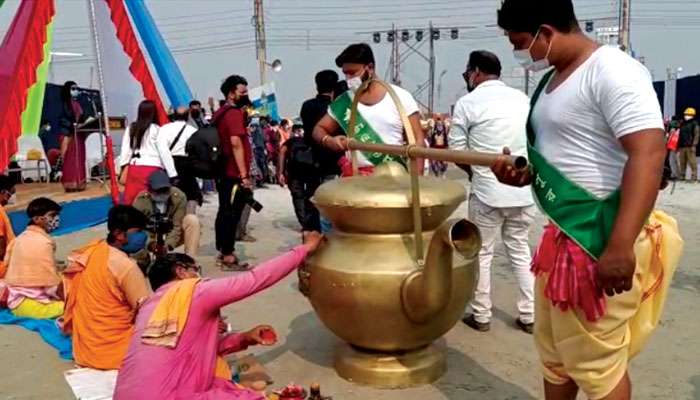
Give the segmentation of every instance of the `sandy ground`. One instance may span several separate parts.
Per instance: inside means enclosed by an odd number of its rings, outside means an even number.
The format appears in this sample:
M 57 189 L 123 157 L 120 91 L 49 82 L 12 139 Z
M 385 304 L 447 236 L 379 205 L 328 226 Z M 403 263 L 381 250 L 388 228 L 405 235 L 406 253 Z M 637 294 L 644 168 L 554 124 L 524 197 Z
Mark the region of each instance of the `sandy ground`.
M 517 288 L 502 248 L 498 252 L 493 268 L 494 319 L 490 333 L 476 333 L 460 323 L 445 336 L 448 349 L 448 372 L 435 384 L 408 390 L 382 391 L 351 384 L 337 377 L 332 367 L 333 349 L 338 340 L 318 320 L 309 303 L 296 289 L 296 276 L 291 276 L 264 293 L 223 309 L 235 329 L 245 329 L 257 324 L 268 323 L 278 330 L 282 339 L 277 347 L 252 349 L 280 387 L 292 381 L 306 385 L 318 381 L 324 390 L 337 400 L 462 399 L 530 399 L 543 398 L 536 354 L 531 337 L 513 328 Z M 669 190 L 661 196 L 659 207 L 677 217 L 687 245 L 683 261 L 676 274 L 661 326 L 643 354 L 632 362 L 631 371 L 635 385 L 634 399 L 700 399 L 700 320 L 697 316 L 697 306 L 700 302 L 700 274 L 694 262 L 700 255 L 697 245 L 700 234 L 700 185 L 679 184 L 673 193 Z M 0 326 L 0 399 L 73 399 L 61 371 L 73 368 L 72 364 L 64 361 L 35 334 L 14 326 Z M 256 196 L 265 206 L 263 213 L 251 216 L 251 233 L 259 239 L 255 244 L 239 244 L 238 252 L 251 263 L 263 261 L 294 245 L 300 239 L 288 192 L 278 187 L 256 191 Z M 216 208 L 216 198 L 212 196 L 200 212 L 204 227 L 201 262 L 208 276 L 223 276 L 214 266 L 213 223 Z M 103 226 L 58 238 L 58 255 L 63 258 L 69 250 L 105 233 Z M 541 224 L 531 233 L 531 246 L 535 245 Z M 456 213 L 466 217 L 466 206 Z

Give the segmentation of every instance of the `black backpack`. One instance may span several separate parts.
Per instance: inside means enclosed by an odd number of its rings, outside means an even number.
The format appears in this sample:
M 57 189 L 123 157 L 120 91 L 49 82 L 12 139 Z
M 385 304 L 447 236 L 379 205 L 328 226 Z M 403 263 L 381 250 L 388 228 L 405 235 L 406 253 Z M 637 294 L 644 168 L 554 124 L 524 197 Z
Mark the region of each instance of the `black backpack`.
M 216 126 L 203 127 L 198 130 L 187 140 L 185 149 L 187 156 L 187 166 L 191 174 L 198 178 L 205 179 L 214 179 L 221 175 L 224 162 L 224 158 L 220 146 L 220 140 Z
M 311 174 L 313 174 L 317 166 L 314 160 L 312 148 L 306 142 L 303 137 L 291 137 L 285 144 L 288 149 L 288 160 L 287 169 L 289 174 L 300 176 L 305 176 Z

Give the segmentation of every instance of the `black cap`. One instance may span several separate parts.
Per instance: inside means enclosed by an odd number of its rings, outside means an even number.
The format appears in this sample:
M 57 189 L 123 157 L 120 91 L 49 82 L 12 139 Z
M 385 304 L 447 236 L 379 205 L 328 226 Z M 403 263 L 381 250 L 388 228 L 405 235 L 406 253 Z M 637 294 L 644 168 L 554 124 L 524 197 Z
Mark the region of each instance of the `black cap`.
M 162 170 L 157 170 L 150 175 L 149 180 L 149 188 L 153 191 L 159 191 L 165 189 L 172 187 L 171 186 L 170 180 L 166 172 Z

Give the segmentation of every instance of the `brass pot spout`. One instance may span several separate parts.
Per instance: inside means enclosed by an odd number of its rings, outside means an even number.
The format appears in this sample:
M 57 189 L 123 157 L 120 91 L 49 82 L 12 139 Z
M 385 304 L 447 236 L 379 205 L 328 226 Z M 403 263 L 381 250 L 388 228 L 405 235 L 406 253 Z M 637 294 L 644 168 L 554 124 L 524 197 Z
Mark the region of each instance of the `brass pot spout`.
M 452 296 L 452 286 L 453 257 L 455 251 L 465 258 L 470 259 L 476 257 L 481 246 L 481 239 L 477 226 L 464 219 L 460 219 L 447 222 L 437 229 L 429 245 L 426 259 L 423 266 L 413 272 L 404 280 L 401 290 L 402 304 L 405 315 L 413 322 L 419 324 L 425 324 L 441 312 L 448 304 Z

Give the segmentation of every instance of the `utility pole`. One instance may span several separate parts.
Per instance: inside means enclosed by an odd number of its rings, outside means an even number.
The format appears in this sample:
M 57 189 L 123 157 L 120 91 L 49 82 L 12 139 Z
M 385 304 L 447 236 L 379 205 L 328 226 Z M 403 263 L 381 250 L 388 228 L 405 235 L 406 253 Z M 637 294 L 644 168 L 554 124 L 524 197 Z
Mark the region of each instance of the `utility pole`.
M 265 27 L 263 5 L 263 0 L 254 0 L 254 19 L 257 59 L 259 64 L 260 80 L 260 84 L 263 85 L 266 83 L 266 70 L 267 66 L 266 55 L 266 48 Z
M 530 71 L 526 68 L 524 68 L 524 91 L 526 95 L 529 95 L 530 79 Z
M 428 111 L 431 118 L 433 113 L 434 108 L 435 86 L 435 65 L 436 63 L 434 47 L 434 39 L 435 41 L 434 33 L 433 24 L 431 20 L 430 25 L 430 37 L 429 64 L 429 82 L 428 105 Z
M 390 62 L 391 74 L 390 72 L 391 79 L 391 83 L 395 85 L 401 85 L 400 74 L 400 65 L 399 40 L 398 32 L 396 29 L 394 24 L 392 24 L 392 30 L 394 39 L 392 43 Z
M 630 46 L 630 30 L 631 8 L 631 0 L 620 0 L 619 19 L 619 45 L 622 50 L 629 53 L 631 51 Z

